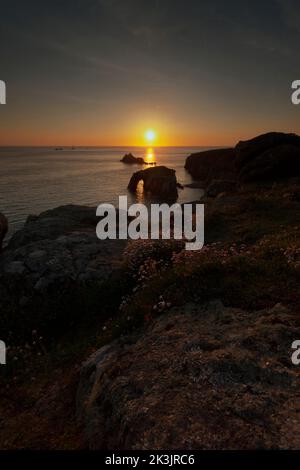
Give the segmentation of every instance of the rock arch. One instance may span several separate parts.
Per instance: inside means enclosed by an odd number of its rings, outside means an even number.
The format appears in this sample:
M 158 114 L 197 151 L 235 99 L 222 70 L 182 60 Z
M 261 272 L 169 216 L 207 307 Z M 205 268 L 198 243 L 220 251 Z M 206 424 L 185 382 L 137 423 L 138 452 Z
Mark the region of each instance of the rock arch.
M 155 196 L 162 197 L 168 199 L 176 199 L 178 196 L 178 185 L 175 173 L 175 170 L 168 168 L 164 166 L 155 166 L 157 167 L 149 168 L 142 170 L 138 171 L 133 174 L 129 182 L 128 187 L 129 191 L 136 192 L 137 187 L 140 181 L 142 180 L 144 184 L 144 191 L 150 193 Z

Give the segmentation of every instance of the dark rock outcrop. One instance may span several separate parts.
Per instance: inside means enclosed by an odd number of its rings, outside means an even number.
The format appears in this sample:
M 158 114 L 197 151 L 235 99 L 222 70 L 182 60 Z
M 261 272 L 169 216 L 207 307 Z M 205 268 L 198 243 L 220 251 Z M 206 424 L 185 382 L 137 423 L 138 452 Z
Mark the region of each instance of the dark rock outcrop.
M 236 178 L 236 170 L 234 162 L 235 156 L 235 151 L 231 148 L 210 150 L 193 154 L 186 158 L 185 168 L 191 175 L 194 179 L 201 180 L 207 185 L 214 179 L 224 179 L 231 180 Z
M 49 284 L 53 281 L 67 279 L 80 280 L 97 279 L 102 280 L 111 269 L 116 257 L 120 256 L 124 247 L 124 241 L 116 240 L 98 240 L 96 233 L 96 225 L 100 219 L 96 215 L 96 208 L 84 206 L 68 205 L 43 212 L 38 216 L 29 216 L 23 228 L 14 234 L 10 241 L 6 250 L 1 259 L 0 268 L 0 273 L 22 274 L 32 281 L 37 287 L 43 283 Z
M 236 181 L 232 180 L 212 180 L 206 190 L 206 195 L 210 197 L 215 197 L 222 193 L 233 192 L 236 188 Z
M 129 153 L 130 154 L 125 154 L 125 155 L 121 160 L 122 163 L 129 164 L 145 164 L 145 163 L 144 159 L 140 157 L 136 157 Z
M 70 204 L 62 206 L 49 210 L 43 212 L 39 215 L 29 215 L 23 228 L 15 233 L 11 238 L 8 245 L 8 249 L 16 249 L 29 243 L 47 239 L 52 240 L 61 235 L 69 234 L 75 231 L 93 231 L 95 235 L 95 228 L 99 219 L 96 215 L 96 208 L 92 207 L 75 205 Z
M 96 225 L 100 219 L 96 215 L 96 208 L 82 206 L 68 205 L 44 212 L 38 216 L 30 216 L 27 220 L 23 229 L 14 234 L 10 242 L 0 257 L 0 311 L 5 313 L 0 316 L 0 331 L 13 330 L 15 334 L 38 327 L 46 328 L 49 323 L 56 321 L 60 321 L 60 327 L 56 331 L 62 328 L 62 316 L 69 321 L 74 321 L 76 315 L 83 315 L 80 311 L 80 304 L 85 298 L 82 292 L 86 285 L 95 283 L 99 286 L 106 283 L 110 283 L 111 278 L 120 268 L 122 261 L 122 254 L 127 242 L 126 240 L 99 240 L 96 235 Z M 77 307 L 79 312 L 74 314 Z
M 300 146 L 287 144 L 283 145 L 277 146 L 269 149 L 257 156 L 245 161 L 239 172 L 239 179 L 243 182 L 274 181 L 286 178 L 300 176 Z
M 83 421 L 87 440 L 91 449 L 243 449 L 300 448 L 299 427 L 300 423 L 296 403 L 300 368 L 291 366 L 289 354 L 292 340 L 299 336 L 299 327 L 295 327 L 295 315 L 279 304 L 271 309 L 251 312 L 225 307 L 218 300 L 202 306 L 191 304 L 172 310 L 158 318 L 139 334 L 107 345 L 94 354 L 83 366 L 77 396 L 77 410 L 79 419 Z
M 164 166 L 159 166 L 151 168 L 135 172 L 132 176 L 128 185 L 128 188 L 131 192 L 135 192 L 137 187 L 138 183 L 142 180 L 144 184 L 144 190 L 147 194 L 148 191 L 151 195 L 165 199 L 175 199 L 178 197 L 178 193 L 177 189 L 178 185 L 175 173 L 175 170 L 168 168 Z
M 293 146 L 300 147 L 300 137 L 297 135 L 292 133 L 270 132 L 265 134 L 260 135 L 252 139 L 245 141 L 241 141 L 237 144 L 235 148 L 236 156 L 235 162 L 238 169 L 242 169 L 246 165 L 254 161 L 254 160 L 265 152 L 280 146 Z
M 8 230 L 8 222 L 6 217 L 1 213 L 0 214 L 0 252 L 2 249 L 2 244 L 6 234 Z
M 300 137 L 295 134 L 289 134 L 277 132 L 271 132 L 256 137 L 247 141 L 240 141 L 234 149 L 220 149 L 196 153 L 189 156 L 186 160 L 185 167 L 195 180 L 203 180 L 203 186 L 207 186 L 214 180 L 222 180 L 225 186 L 227 180 L 245 182 L 276 181 L 283 178 L 296 177 L 300 176 Z

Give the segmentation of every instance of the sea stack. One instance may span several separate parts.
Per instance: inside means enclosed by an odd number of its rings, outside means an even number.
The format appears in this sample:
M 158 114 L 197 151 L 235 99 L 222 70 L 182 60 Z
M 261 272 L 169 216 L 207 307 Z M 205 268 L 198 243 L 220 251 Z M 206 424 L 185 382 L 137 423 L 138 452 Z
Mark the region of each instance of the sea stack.
M 157 167 L 149 168 L 136 172 L 133 174 L 128 185 L 128 189 L 132 192 L 135 192 L 137 187 L 138 183 L 142 180 L 144 184 L 144 191 L 150 193 L 154 196 L 160 197 L 166 199 L 177 199 L 178 195 L 178 190 L 177 192 L 178 185 L 175 173 L 175 170 L 168 168 L 164 166 L 155 166 Z
M 121 160 L 122 163 L 129 164 L 143 164 L 145 163 L 142 157 L 136 157 L 130 153 L 129 154 L 125 154 L 123 158 Z

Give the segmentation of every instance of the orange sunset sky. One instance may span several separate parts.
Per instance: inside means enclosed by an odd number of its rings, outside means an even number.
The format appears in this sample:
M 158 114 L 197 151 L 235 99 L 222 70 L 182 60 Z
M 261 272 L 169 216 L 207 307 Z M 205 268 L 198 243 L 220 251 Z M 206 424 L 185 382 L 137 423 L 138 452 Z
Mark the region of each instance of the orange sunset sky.
M 253 1 L 237 1 L 223 2 L 167 0 L 156 2 L 91 0 L 87 2 L 49 2 L 46 10 L 41 1 L 19 2 L 16 9 L 13 2 L 6 2 L 2 8 L 0 23 L 1 28 L 0 79 L 7 83 L 7 105 L 0 105 L 0 145 L 57 146 L 146 146 L 145 133 L 148 128 L 156 131 L 154 146 L 213 146 L 232 145 L 239 141 L 267 131 L 300 132 L 300 107 L 291 104 L 291 82 L 300 77 L 297 50 L 300 38 L 299 21 L 291 3 L 282 0 L 261 2 Z

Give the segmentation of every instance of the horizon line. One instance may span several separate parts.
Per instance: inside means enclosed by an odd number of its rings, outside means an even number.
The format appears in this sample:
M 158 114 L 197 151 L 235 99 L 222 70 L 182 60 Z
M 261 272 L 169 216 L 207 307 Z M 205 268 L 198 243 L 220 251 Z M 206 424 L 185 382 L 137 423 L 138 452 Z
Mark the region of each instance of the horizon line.
M 124 147 L 131 148 L 171 148 L 186 147 L 193 148 L 202 147 L 227 148 L 233 146 L 227 145 L 205 145 L 201 144 L 197 145 L 142 145 L 63 145 L 59 144 L 55 145 L 32 145 L 28 144 L 24 145 L 20 144 L 16 145 L 11 144 L 7 145 L 1 145 L 0 143 L 0 148 L 51 148 L 55 149 L 61 147 L 62 149 L 67 148 L 73 149 L 80 148 L 120 148 Z

